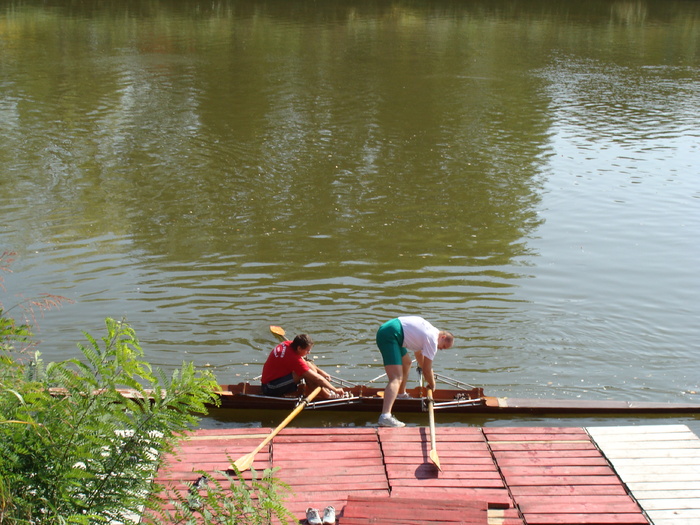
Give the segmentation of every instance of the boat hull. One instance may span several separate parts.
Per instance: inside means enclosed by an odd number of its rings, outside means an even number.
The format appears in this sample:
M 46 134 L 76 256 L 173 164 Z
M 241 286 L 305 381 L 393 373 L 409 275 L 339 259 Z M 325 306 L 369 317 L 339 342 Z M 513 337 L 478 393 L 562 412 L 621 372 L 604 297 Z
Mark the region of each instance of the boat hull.
M 529 398 L 514 398 L 485 396 L 481 388 L 467 389 L 439 389 L 434 392 L 434 410 L 448 413 L 527 414 L 623 414 L 646 413 L 689 413 L 700 414 L 700 404 L 690 403 L 634 402 L 609 400 L 572 400 Z M 250 409 L 291 411 L 305 395 L 305 391 L 301 389 L 293 396 L 280 398 L 262 395 L 260 386 L 247 383 L 240 383 L 235 385 L 222 385 L 219 394 L 220 408 L 245 410 Z M 377 412 L 383 408 L 383 389 L 364 386 L 355 386 L 344 389 L 350 397 L 332 400 L 314 400 L 307 405 L 306 410 L 343 411 L 359 412 L 364 411 Z M 416 413 L 428 411 L 424 391 L 420 387 L 406 390 L 412 398 L 396 400 L 393 407 L 394 413 Z

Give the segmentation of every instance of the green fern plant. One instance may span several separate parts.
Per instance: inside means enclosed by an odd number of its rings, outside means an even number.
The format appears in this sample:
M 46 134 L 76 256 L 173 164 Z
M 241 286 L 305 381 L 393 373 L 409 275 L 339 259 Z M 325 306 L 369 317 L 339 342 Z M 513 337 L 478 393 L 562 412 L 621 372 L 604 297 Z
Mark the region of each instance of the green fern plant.
M 146 361 L 133 329 L 128 324 L 107 318 L 105 336 L 99 340 L 86 333 L 87 344 L 79 345 L 84 358 L 46 364 L 37 362 L 33 367 L 19 364 L 5 347 L 3 361 L 14 363 L 15 373 L 5 373 L 0 380 L 0 480 L 0 511 L 4 513 L 2 523 L 96 523 L 112 521 L 126 522 L 149 501 L 150 480 L 157 467 L 160 455 L 172 450 L 180 435 L 197 423 L 200 414 L 206 413 L 206 404 L 216 402 L 217 383 L 211 372 L 197 372 L 191 364 L 184 364 L 168 378 L 162 371 L 154 371 Z M 123 388 L 130 388 L 137 395 L 128 398 L 121 394 Z
M 234 469 L 223 472 L 219 470 L 211 474 L 199 470 L 199 478 L 191 485 L 186 493 L 172 487 L 167 487 L 171 495 L 166 505 L 159 505 L 146 516 L 144 522 L 150 525 L 266 525 L 270 523 L 298 523 L 297 519 L 284 505 L 284 497 L 292 492 L 289 486 L 274 475 L 278 468 L 263 470 L 261 477 L 256 470 L 251 470 L 252 480 L 246 480 L 240 471 Z

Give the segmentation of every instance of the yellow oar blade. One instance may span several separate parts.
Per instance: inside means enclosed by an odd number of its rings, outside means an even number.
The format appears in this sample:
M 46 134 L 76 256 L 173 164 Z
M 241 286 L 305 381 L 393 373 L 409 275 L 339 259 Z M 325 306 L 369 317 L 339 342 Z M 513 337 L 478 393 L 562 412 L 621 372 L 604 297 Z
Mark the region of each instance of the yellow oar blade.
M 254 453 L 250 453 L 241 457 L 234 462 L 233 466 L 240 472 L 246 471 L 252 467 L 255 457 Z
M 285 338 L 285 331 L 282 327 L 273 325 L 270 325 L 270 331 L 281 338 Z
M 436 450 L 435 449 L 431 449 L 429 456 L 431 460 L 440 471 L 442 471 L 438 454 Z

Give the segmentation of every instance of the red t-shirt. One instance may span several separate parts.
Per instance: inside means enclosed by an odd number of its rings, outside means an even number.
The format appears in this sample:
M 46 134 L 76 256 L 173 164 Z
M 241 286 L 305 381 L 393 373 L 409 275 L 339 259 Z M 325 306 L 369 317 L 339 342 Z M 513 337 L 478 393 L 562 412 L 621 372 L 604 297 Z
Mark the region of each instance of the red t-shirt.
M 310 368 L 307 362 L 291 348 L 292 341 L 284 341 L 275 347 L 269 355 L 263 367 L 261 382 L 264 384 L 284 376 L 293 372 L 301 377 Z

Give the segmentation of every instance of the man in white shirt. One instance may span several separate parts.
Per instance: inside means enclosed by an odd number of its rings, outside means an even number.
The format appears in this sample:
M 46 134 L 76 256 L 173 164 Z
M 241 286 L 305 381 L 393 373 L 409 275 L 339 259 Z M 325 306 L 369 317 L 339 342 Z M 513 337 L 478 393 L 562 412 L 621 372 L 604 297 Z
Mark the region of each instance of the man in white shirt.
M 408 354 L 408 350 L 414 351 L 416 357 L 417 365 L 422 368 L 427 387 L 435 391 L 435 379 L 432 365 L 438 349 L 450 349 L 455 339 L 451 333 L 444 331 L 440 331 L 420 316 L 402 316 L 385 322 L 379 329 L 376 338 L 377 345 L 380 350 L 387 375 L 389 381 L 384 393 L 382 413 L 379 418 L 379 426 L 402 427 L 406 425 L 394 417 L 391 413 L 396 398 L 406 396 L 406 385 L 411 366 L 412 360 Z

